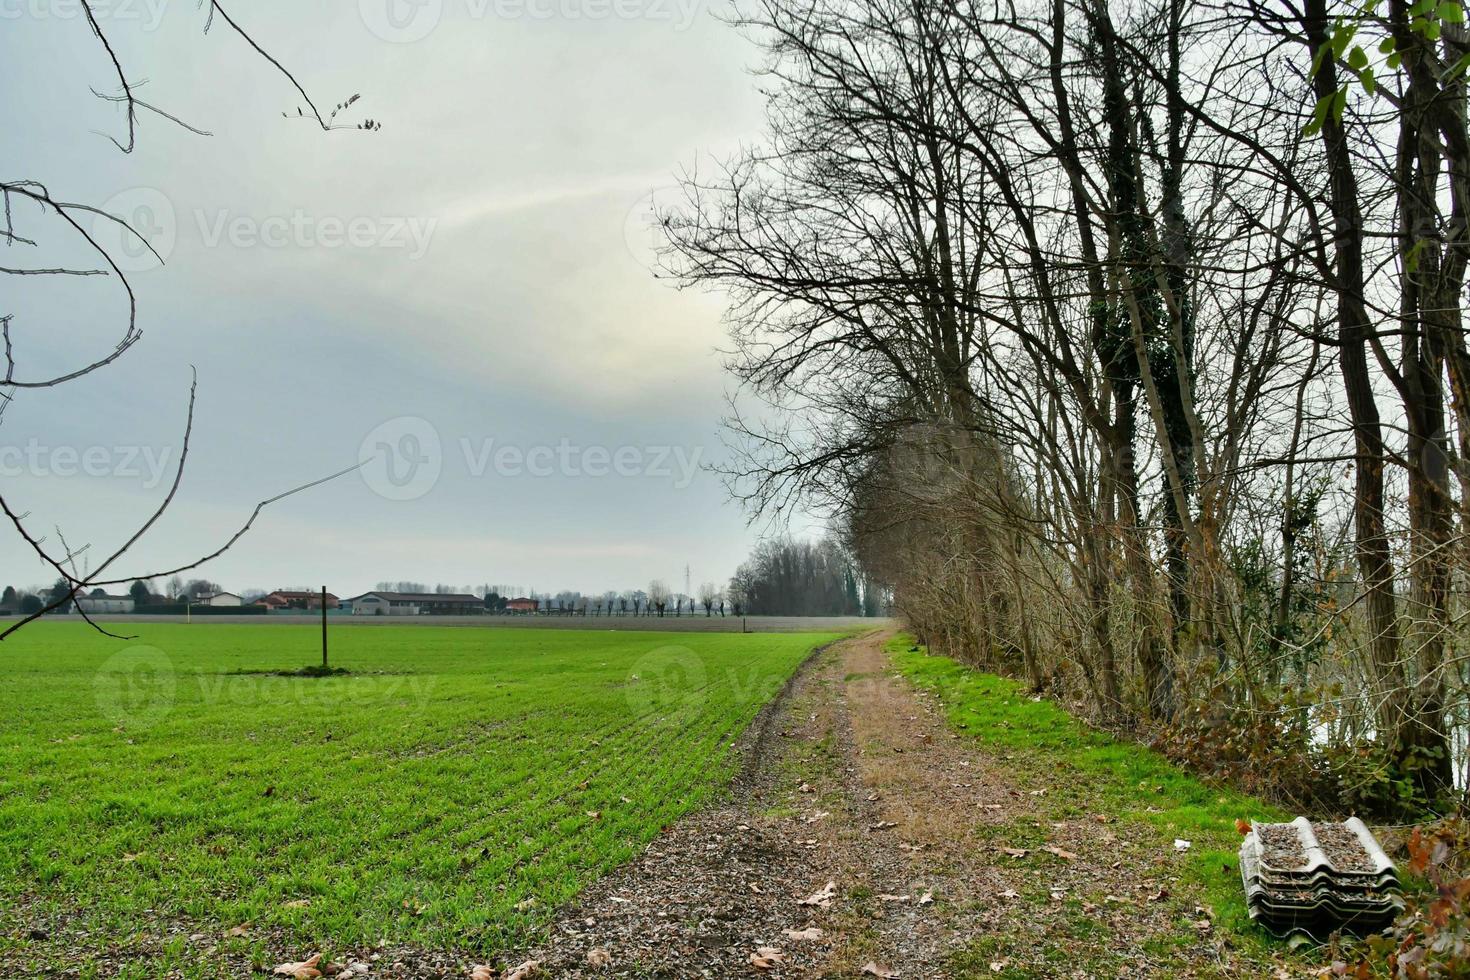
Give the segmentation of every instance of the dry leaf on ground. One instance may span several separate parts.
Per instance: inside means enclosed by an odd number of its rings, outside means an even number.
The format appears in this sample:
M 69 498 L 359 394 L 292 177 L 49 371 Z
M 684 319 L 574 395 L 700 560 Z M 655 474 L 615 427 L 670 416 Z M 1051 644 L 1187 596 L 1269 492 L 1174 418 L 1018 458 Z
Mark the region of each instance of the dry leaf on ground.
M 881 966 L 875 962 L 871 961 L 863 966 L 860 972 L 864 975 L 876 977 L 882 980 L 898 980 L 899 974 L 885 966 Z
M 316 965 L 320 962 L 321 954 L 316 954 L 303 961 L 283 963 L 276 966 L 273 971 L 273 975 L 290 977 L 294 980 L 313 980 L 323 975 Z
M 804 941 L 817 941 L 821 940 L 824 934 L 822 929 L 815 927 L 810 927 L 802 930 L 787 929 L 783 930 L 786 937 L 793 940 Z
M 528 960 L 516 967 L 506 974 L 505 980 L 523 980 L 539 972 L 540 961 L 534 960 Z
M 837 891 L 835 882 L 829 881 L 821 890 L 806 898 L 798 901 L 800 905 L 824 907 L 830 906 L 832 899 L 836 897 Z
M 768 947 L 760 947 L 750 955 L 749 961 L 751 966 L 759 970 L 772 970 L 784 961 L 784 955 L 779 949 Z
M 600 948 L 594 948 L 587 953 L 586 960 L 587 964 L 595 968 L 605 968 L 611 965 L 612 959 L 611 955 L 606 949 Z

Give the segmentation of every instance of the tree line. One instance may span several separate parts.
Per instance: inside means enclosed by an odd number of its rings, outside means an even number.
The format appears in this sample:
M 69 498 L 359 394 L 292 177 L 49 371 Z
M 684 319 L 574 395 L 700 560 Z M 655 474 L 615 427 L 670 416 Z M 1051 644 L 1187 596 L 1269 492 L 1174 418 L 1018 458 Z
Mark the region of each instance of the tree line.
M 783 537 L 762 542 L 732 576 L 729 592 L 742 598 L 747 609 L 753 615 L 795 616 L 876 616 L 883 615 L 881 591 L 870 583 L 860 583 L 861 575 L 851 555 L 833 538 L 825 538 L 817 542 L 798 541 Z
M 756 0 L 736 21 L 764 51 L 765 140 L 685 178 L 683 198 L 660 214 L 666 274 L 729 297 L 733 371 L 756 410 L 736 412 L 730 485 L 755 512 L 823 509 L 916 632 L 935 649 L 1013 673 L 1082 705 L 1098 724 L 1209 748 L 1214 763 L 1285 792 L 1367 807 L 1445 803 L 1466 760 L 1467 694 L 1464 617 L 1470 487 L 1470 364 L 1461 305 L 1470 246 L 1470 146 L 1465 91 L 1470 42 L 1459 3 L 1209 2 L 1205 0 L 1036 0 L 997 6 L 949 0 Z

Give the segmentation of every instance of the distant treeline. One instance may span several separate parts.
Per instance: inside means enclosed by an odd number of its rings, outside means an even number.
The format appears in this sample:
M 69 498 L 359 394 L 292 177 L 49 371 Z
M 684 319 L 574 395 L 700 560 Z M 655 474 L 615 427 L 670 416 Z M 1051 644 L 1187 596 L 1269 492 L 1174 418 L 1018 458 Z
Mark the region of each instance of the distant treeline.
M 876 587 L 862 581 L 855 562 L 843 546 L 830 538 L 815 542 L 778 538 L 760 544 L 732 578 L 729 591 L 753 615 L 804 616 L 886 616 L 886 599 Z

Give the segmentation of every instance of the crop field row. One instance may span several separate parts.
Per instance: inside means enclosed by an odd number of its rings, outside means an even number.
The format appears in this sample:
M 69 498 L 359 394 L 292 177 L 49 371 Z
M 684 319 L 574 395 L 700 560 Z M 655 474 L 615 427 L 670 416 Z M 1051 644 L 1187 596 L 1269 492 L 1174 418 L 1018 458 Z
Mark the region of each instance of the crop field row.
M 812 648 L 832 638 L 821 634 L 648 634 L 431 628 L 338 630 L 333 637 L 333 663 L 351 673 L 322 679 L 284 675 L 317 657 L 315 627 L 147 624 L 134 642 L 113 641 L 73 624 L 41 623 L 4 644 L 8 689 L 0 724 L 0 963 L 43 965 L 60 938 L 76 956 L 165 920 L 217 931 L 251 923 L 239 942 L 271 929 L 313 948 L 381 941 L 490 952 L 526 941 L 554 908 L 592 878 L 632 856 L 664 826 L 718 790 L 737 764 L 731 744 Z M 63 934 L 39 944 L 25 934 L 38 921 Z

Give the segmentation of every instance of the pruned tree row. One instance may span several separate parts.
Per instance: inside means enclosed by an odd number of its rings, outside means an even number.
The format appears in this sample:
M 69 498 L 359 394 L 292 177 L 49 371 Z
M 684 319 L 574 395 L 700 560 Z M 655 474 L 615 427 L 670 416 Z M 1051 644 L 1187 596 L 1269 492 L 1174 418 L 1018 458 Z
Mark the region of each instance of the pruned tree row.
M 893 592 L 896 607 L 935 649 L 1022 674 L 1114 728 L 1142 731 L 1279 791 L 1386 809 L 1446 800 L 1464 763 L 1466 519 L 1470 517 L 1470 354 L 1462 327 L 1470 196 L 1465 80 L 1470 41 L 1458 3 L 1213 3 L 1190 0 L 1041 0 L 996 6 L 948 0 L 759 0 L 739 23 L 764 50 L 769 132 L 761 145 L 685 177 L 683 201 L 663 214 L 665 270 L 685 285 L 713 288 L 730 298 L 731 368 L 761 409 L 731 420 L 738 454 L 729 482 L 754 510 L 822 507 L 846 532 L 867 576 Z

